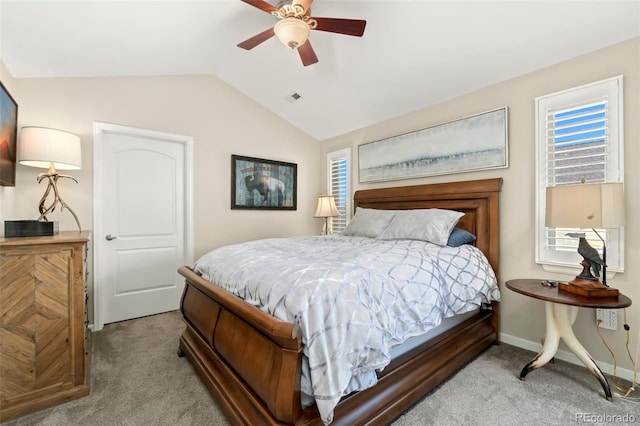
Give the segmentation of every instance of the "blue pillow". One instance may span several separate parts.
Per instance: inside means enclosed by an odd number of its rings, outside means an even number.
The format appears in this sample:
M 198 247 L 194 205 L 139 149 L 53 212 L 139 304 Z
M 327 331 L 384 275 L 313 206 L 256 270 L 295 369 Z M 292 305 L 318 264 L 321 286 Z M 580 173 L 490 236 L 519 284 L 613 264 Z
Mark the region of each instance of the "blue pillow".
M 452 231 L 448 238 L 447 245 L 453 247 L 457 247 L 464 244 L 470 244 L 476 240 L 476 236 L 469 232 L 463 229 L 456 227 Z

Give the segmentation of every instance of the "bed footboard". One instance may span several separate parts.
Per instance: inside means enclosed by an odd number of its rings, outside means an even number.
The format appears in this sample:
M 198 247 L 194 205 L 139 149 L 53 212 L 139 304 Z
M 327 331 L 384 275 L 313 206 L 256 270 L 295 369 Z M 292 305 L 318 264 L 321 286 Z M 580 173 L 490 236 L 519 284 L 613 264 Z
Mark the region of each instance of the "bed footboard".
M 181 305 L 186 328 L 179 341 L 180 350 L 190 361 L 232 424 L 296 425 L 303 426 L 322 425 L 315 406 L 302 410 L 300 392 L 302 352 L 301 334 L 298 326 L 278 320 L 203 279 L 188 267 L 182 267 L 178 271 L 187 279 Z M 491 309 L 482 311 L 470 319 L 392 362 L 380 375 L 376 386 L 345 397 L 335 409 L 334 426 L 379 425 L 387 423 L 398 416 L 440 383 L 493 344 L 498 343 L 498 321 L 499 303 L 494 302 Z
M 278 422 L 293 425 L 301 415 L 300 388 L 302 345 L 300 329 L 294 324 L 282 322 L 233 296 L 203 279 L 187 267 L 181 267 L 178 272 L 187 279 L 181 303 L 181 310 L 187 327 L 180 339 L 180 349 L 191 362 L 211 392 L 220 403 L 228 418 L 239 424 L 251 424 L 253 420 L 273 418 Z

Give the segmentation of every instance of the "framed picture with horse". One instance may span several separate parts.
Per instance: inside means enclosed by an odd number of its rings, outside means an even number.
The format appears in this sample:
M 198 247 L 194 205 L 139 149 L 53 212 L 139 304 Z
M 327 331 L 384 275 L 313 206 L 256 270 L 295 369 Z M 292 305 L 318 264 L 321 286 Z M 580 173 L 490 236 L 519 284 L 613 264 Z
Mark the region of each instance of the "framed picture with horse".
M 231 209 L 282 210 L 297 210 L 297 164 L 236 155 L 232 155 L 231 168 Z

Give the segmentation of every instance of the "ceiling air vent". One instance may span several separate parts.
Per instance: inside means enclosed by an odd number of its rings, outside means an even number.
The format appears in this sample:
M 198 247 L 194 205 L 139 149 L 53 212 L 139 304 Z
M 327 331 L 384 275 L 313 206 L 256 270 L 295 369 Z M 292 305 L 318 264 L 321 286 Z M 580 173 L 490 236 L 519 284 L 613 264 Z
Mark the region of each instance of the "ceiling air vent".
M 286 100 L 290 103 L 296 102 L 302 98 L 302 97 L 303 96 L 296 92 L 292 92 L 285 97 L 285 101 Z

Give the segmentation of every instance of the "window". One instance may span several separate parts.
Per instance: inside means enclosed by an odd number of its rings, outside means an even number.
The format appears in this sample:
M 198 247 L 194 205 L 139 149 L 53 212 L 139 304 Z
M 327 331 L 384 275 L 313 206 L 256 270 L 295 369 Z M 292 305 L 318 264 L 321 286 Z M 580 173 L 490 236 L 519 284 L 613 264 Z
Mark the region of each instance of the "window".
M 346 226 L 350 216 L 351 197 L 350 192 L 350 164 L 351 150 L 348 148 L 342 150 L 331 152 L 327 154 L 327 163 L 328 189 L 329 195 L 333 195 L 339 213 L 338 217 L 330 218 L 330 227 L 331 233 L 340 233 Z
M 554 270 L 553 266 L 567 266 L 579 268 L 580 258 L 576 251 L 579 240 L 565 236 L 569 232 L 585 232 L 588 241 L 594 248 L 602 249 L 602 242 L 592 230 L 577 230 L 545 227 L 546 187 L 571 184 L 605 182 L 623 182 L 623 131 L 622 76 L 536 98 L 536 144 L 537 158 L 536 203 L 537 207 L 536 234 L 536 262 L 542 264 L 545 269 Z M 607 263 L 611 271 L 624 271 L 623 232 L 617 229 L 596 230 L 607 243 Z

